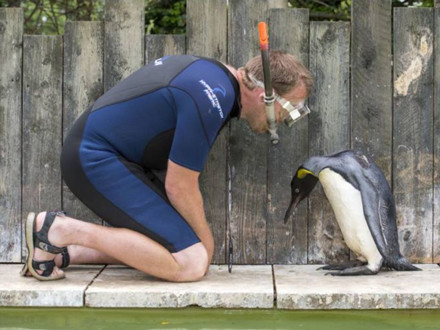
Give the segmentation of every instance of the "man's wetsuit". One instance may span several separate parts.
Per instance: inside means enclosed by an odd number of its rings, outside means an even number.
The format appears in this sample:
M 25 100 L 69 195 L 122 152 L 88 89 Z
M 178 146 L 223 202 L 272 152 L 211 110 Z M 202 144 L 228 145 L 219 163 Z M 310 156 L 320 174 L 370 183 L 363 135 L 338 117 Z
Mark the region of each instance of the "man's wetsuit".
M 113 226 L 128 228 L 147 235 L 166 247 L 171 252 L 177 252 L 200 241 L 187 223 L 171 205 L 166 195 L 163 182 L 153 173 L 166 170 L 168 159 L 184 167 L 201 172 L 209 152 L 220 130 L 231 117 L 238 117 L 240 112 L 239 83 L 226 67 L 214 60 L 187 55 L 160 58 L 125 79 L 98 99 L 76 122 L 66 138 L 61 155 L 61 169 L 65 181 L 73 193 L 93 211 Z

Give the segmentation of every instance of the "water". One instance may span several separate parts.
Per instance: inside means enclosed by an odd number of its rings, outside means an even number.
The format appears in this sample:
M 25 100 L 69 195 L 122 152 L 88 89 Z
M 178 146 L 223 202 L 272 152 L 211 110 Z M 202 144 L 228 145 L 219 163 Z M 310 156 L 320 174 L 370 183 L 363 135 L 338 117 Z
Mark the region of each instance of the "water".
M 371 330 L 440 329 L 440 310 L 391 310 L 369 311 L 294 311 L 266 310 L 217 310 L 196 308 L 176 309 L 135 309 L 50 308 L 0 308 L 0 329 L 70 329 L 81 330 L 110 329 L 114 330 L 149 329 L 295 329 L 310 330 L 314 329 L 325 330 Z

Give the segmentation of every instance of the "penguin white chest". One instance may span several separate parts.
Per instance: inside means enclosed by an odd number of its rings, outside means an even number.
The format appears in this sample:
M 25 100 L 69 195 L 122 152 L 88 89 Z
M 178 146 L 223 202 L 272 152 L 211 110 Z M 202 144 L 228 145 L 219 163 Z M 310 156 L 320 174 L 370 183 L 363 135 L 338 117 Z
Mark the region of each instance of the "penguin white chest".
M 348 182 L 339 174 L 327 168 L 323 170 L 319 173 L 319 180 L 330 203 L 334 212 L 345 241 L 348 247 L 359 256 L 364 257 L 369 263 L 373 262 L 375 263 L 382 259 L 370 231 L 364 215 L 361 193 Z

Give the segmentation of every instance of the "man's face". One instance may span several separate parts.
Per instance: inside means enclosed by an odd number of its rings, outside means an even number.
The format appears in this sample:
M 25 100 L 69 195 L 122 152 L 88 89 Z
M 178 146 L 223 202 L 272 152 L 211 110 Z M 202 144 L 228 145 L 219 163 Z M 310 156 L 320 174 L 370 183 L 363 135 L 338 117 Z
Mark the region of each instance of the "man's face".
M 260 88 L 255 90 L 255 93 L 253 97 L 249 98 L 251 100 L 246 104 L 249 109 L 251 109 L 250 114 L 246 119 L 250 127 L 254 132 L 259 133 L 263 133 L 268 132 L 268 126 L 267 119 L 264 102 L 264 89 Z M 306 88 L 302 83 L 300 85 L 294 88 L 288 93 L 280 96 L 291 102 L 292 105 L 295 105 L 303 101 L 308 97 Z M 274 104 L 276 120 L 277 123 L 281 123 L 289 114 L 288 111 L 283 109 L 280 103 L 276 102 Z

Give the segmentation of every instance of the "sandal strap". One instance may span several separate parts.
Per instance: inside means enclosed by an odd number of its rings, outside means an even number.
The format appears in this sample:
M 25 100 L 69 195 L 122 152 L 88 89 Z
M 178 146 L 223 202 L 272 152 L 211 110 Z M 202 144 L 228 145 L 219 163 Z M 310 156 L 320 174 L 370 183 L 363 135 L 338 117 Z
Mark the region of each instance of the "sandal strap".
M 69 266 L 70 262 L 70 256 L 68 252 L 67 247 L 65 247 L 61 253 L 62 259 L 62 263 L 60 267 L 61 268 L 65 268 Z
M 55 219 L 59 215 L 65 215 L 66 213 L 62 211 L 57 212 L 53 211 L 47 212 L 44 220 L 43 225 L 40 231 L 34 233 L 34 246 L 43 250 L 47 252 L 55 254 L 62 253 L 65 249 L 64 247 L 60 248 L 51 244 L 48 239 L 48 232 Z
M 32 260 L 32 266 L 35 270 L 39 270 L 44 271 L 40 275 L 44 277 L 49 277 L 52 273 L 55 266 L 55 262 L 53 260 L 45 261 L 40 261 Z

